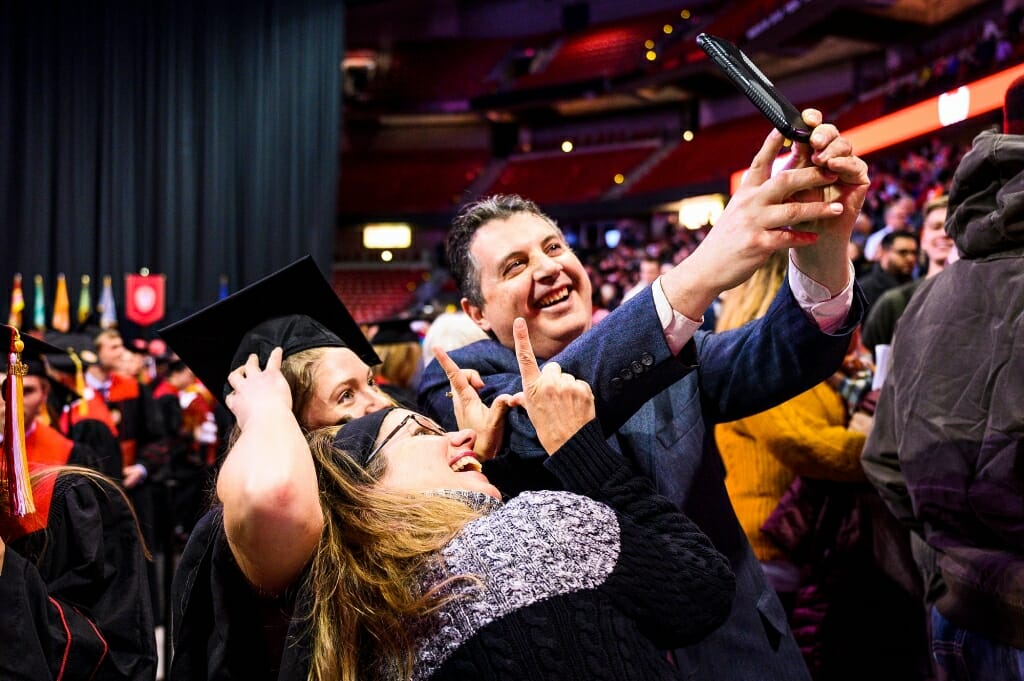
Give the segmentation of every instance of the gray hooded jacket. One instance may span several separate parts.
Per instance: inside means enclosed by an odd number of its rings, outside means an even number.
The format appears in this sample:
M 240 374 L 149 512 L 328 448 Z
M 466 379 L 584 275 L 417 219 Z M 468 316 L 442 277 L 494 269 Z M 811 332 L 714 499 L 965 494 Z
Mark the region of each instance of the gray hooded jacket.
M 987 133 L 978 136 L 953 178 L 946 228 L 962 258 L 920 286 L 896 329 L 890 374 L 878 402 L 874 428 L 864 452 L 865 471 L 896 515 L 921 534 L 934 549 L 947 591 L 934 604 L 953 624 L 1024 649 L 1024 136 Z

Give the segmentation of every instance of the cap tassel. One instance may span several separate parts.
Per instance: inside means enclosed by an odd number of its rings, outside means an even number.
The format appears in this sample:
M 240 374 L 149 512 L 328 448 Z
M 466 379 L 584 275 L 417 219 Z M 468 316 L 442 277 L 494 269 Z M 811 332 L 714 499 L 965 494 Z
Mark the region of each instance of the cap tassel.
M 2 468 L 0 476 L 7 481 L 7 490 L 10 515 L 14 517 L 22 517 L 35 512 L 35 508 L 29 476 L 24 424 L 23 379 L 27 372 L 27 366 L 20 361 L 20 354 L 25 347 L 17 330 L 12 328 L 8 360 L 9 368 L 4 397 L 7 406 L 5 424 Z
M 78 412 L 80 417 L 85 418 L 89 412 L 88 400 L 86 398 L 86 389 L 83 366 L 80 358 L 74 350 L 68 348 L 68 353 L 75 367 L 75 391 L 80 397 L 77 406 Z

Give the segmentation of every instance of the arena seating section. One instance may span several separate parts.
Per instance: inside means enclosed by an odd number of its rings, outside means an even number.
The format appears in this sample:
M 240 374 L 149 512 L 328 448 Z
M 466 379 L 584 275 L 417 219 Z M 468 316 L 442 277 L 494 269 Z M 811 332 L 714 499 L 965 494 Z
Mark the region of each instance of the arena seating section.
M 436 40 L 428 42 L 399 44 L 390 52 L 390 65 L 369 89 L 369 94 L 379 103 L 392 109 L 420 105 L 427 103 L 463 102 L 486 93 L 493 88 L 492 72 L 515 44 L 512 40 Z
M 659 199 L 676 189 L 698 193 L 727 190 L 729 174 L 746 166 L 768 127 L 751 107 L 747 116 L 696 130 L 693 141 L 663 139 L 663 130 L 644 130 L 641 139 L 625 124 L 621 134 L 609 136 L 607 127 L 581 128 L 574 135 L 576 148 L 569 154 L 551 148 L 557 137 L 506 158 L 495 157 L 489 149 L 355 153 L 343 153 L 339 205 L 340 216 L 449 214 L 469 195 L 511 191 L 533 198 L 543 206 L 579 204 L 604 200 L 615 187 L 612 177 L 621 172 L 626 178 L 625 197 Z M 602 78 L 610 82 L 643 72 L 649 75 L 703 60 L 703 53 L 694 45 L 693 35 L 703 30 L 744 43 L 746 31 L 763 18 L 786 9 L 788 0 L 748 0 L 729 4 L 713 17 L 696 15 L 684 21 L 676 10 L 591 27 L 576 33 L 537 35 L 511 40 L 463 41 L 434 40 L 426 43 L 400 43 L 390 51 L 390 70 L 372 87 L 381 104 L 398 99 L 452 105 L 459 101 L 471 110 L 478 95 L 534 90 L 556 93 L 559 85 Z M 844 131 L 883 115 L 893 103 L 884 83 L 875 87 L 824 98 L 816 95 L 796 104 L 816 106 Z M 963 61 L 973 47 L 964 34 L 933 46 L 921 57 L 937 64 L 955 57 Z M 904 63 L 903 70 L 889 74 L 889 84 L 917 79 L 920 92 L 935 83 L 927 83 L 930 71 L 919 61 Z M 522 54 L 539 55 L 533 72 L 516 77 L 508 64 Z M 644 60 L 644 40 L 655 40 L 659 57 L 653 64 Z M 1019 41 L 1013 45 L 1015 60 L 1024 55 L 1024 47 Z M 997 65 L 971 63 L 976 70 Z M 667 23 L 674 27 L 669 35 L 661 29 Z
M 597 78 L 608 78 L 625 74 L 638 69 L 645 63 L 645 40 L 656 41 L 664 37 L 662 26 L 678 22 L 679 12 L 662 12 L 612 24 L 594 27 L 565 38 L 561 44 L 554 47 L 556 51 L 550 61 L 540 70 L 520 77 L 515 84 L 516 89 L 526 89 Z
M 409 307 L 417 287 L 425 282 L 429 272 L 424 268 L 367 268 L 351 269 L 336 269 L 333 273 L 333 287 L 358 323 L 371 323 L 390 318 Z
M 343 154 L 340 178 L 339 209 L 342 213 L 357 214 L 389 212 L 412 213 L 448 212 L 462 200 L 464 192 L 486 165 L 490 157 L 488 151 L 447 151 L 443 153 L 407 151 L 393 153 Z
M 615 185 L 614 176 L 618 173 L 626 175 L 656 149 L 657 145 L 650 142 L 627 146 L 575 151 L 571 153 L 556 151 L 510 158 L 498 178 L 484 193 L 513 193 L 528 197 L 541 204 L 575 203 L 600 199 L 603 194 Z
M 627 193 L 636 196 L 679 187 L 684 184 L 707 188 L 730 176 L 733 172 L 747 167 L 754 153 L 761 145 L 770 128 L 761 115 L 756 113 L 740 119 L 702 129 L 691 142 L 681 142 L 663 159 L 632 185 Z M 827 113 L 833 111 L 845 98 L 841 96 L 814 103 Z

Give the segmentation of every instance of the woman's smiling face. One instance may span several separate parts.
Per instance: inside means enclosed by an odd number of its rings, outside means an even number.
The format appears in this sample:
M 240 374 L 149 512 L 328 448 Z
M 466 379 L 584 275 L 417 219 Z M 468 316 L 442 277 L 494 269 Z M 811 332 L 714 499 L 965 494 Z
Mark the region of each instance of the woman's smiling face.
M 387 463 L 385 473 L 378 483 L 384 488 L 407 491 L 428 491 L 442 489 L 458 489 L 480 492 L 501 500 L 501 494 L 481 471 L 480 464 L 472 448 L 476 438 L 475 431 L 468 429 L 448 433 L 427 418 L 409 410 L 394 409 L 385 417 L 377 437 L 376 456 L 384 457 Z

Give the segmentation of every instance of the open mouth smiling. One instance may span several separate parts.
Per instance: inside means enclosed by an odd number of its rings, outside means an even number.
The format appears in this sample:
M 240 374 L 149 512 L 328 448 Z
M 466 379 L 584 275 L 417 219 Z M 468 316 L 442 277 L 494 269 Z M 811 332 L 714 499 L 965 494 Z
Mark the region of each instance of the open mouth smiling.
M 467 471 L 482 472 L 482 466 L 478 459 L 473 455 L 466 454 L 450 464 L 451 469 L 456 472 L 463 472 Z
M 567 300 L 570 294 L 570 287 L 566 286 L 558 289 L 550 293 L 539 300 L 534 304 L 539 308 L 546 308 L 561 302 Z

